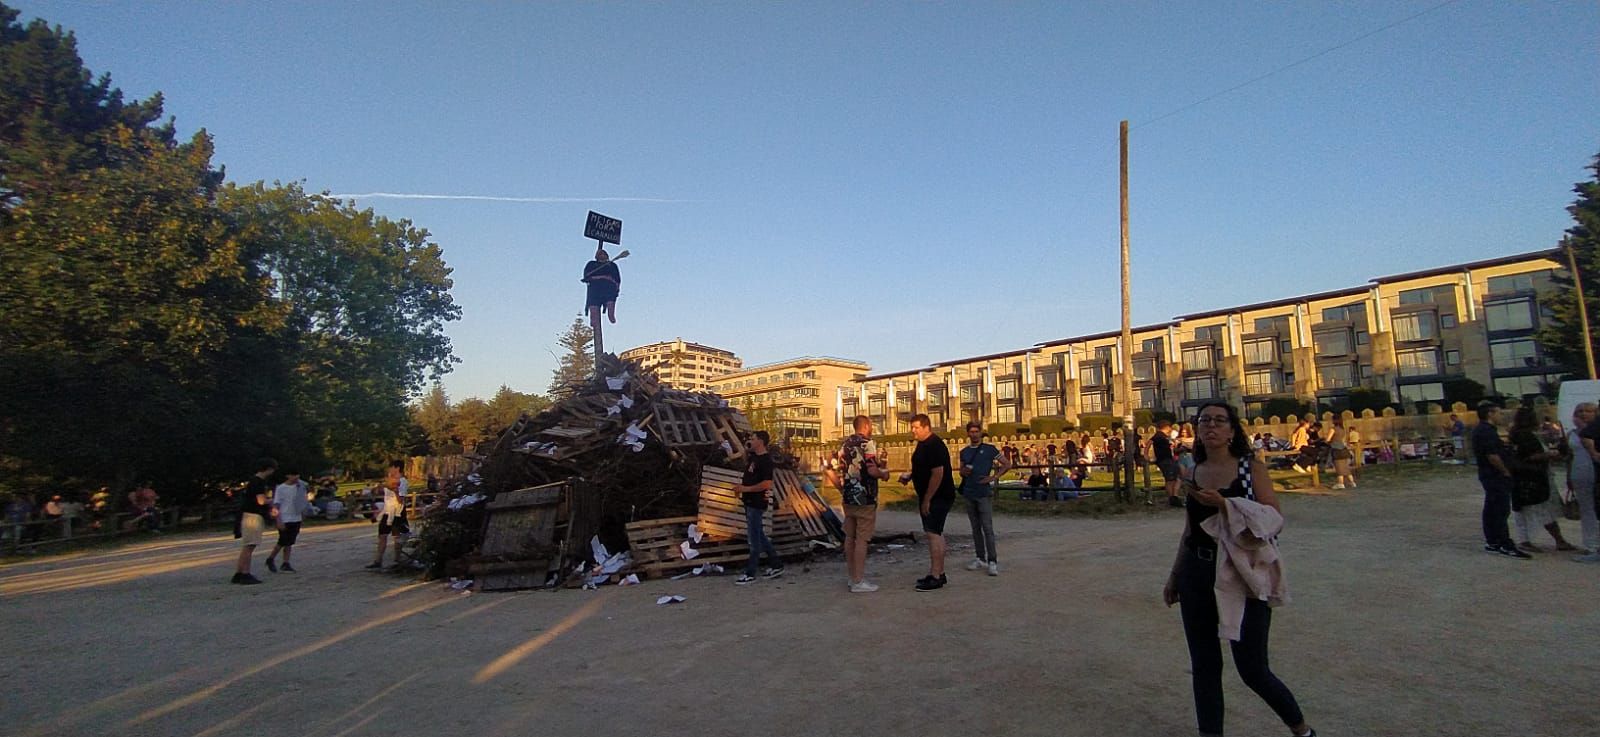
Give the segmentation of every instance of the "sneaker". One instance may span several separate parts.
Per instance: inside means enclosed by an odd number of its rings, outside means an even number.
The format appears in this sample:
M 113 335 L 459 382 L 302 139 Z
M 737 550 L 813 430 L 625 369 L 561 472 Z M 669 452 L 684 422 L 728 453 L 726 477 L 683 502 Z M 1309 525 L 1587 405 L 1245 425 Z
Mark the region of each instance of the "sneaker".
M 1332 486 L 1331 489 L 1336 490 L 1342 490 L 1346 488 L 1345 484 L 1340 483 Z
M 945 577 L 943 576 L 936 578 L 929 576 L 919 580 L 915 586 L 915 590 L 919 592 L 926 592 L 938 590 L 943 587 L 946 583 Z
M 1356 482 L 1352 481 L 1348 484 L 1348 488 L 1354 489 L 1358 487 L 1357 486 Z M 1313 732 L 1313 736 L 1315 734 L 1314 730 Z
M 381 561 L 374 561 L 363 568 L 371 570 L 378 570 L 382 568 L 382 564 Z
M 739 586 L 747 585 L 756 581 L 756 578 L 747 574 L 744 574 L 734 581 L 735 585 L 741 585 Z
M 780 566 L 765 569 L 761 575 L 762 578 L 771 579 L 781 577 L 784 572 L 784 568 Z
M 1000 567 L 997 561 L 992 561 L 987 564 L 987 572 L 989 576 L 998 576 L 1000 572 Z
M 1574 556 L 1571 559 L 1576 562 L 1585 563 L 1600 563 L 1600 551 Z
M 1519 550 L 1516 546 L 1507 544 L 1508 545 L 1502 545 L 1497 548 L 1497 552 L 1502 555 L 1513 558 L 1522 559 L 1532 559 L 1532 556 L 1526 552 Z
M 289 562 L 286 562 L 281 565 L 279 569 L 283 572 L 295 572 L 295 570 Z
M 1174 496 L 1169 498 L 1169 506 L 1176 508 L 1184 508 L 1185 503 L 1182 497 Z
M 250 574 L 244 574 L 236 573 L 231 582 L 235 584 L 246 585 L 254 585 L 263 583 L 261 580 Z
M 265 565 L 270 572 L 277 573 L 279 569 L 278 566 L 274 560 L 270 558 L 265 560 Z
M 972 571 L 976 571 L 984 569 L 988 565 L 983 559 L 975 559 L 971 561 L 965 566 L 966 570 Z
M 863 581 L 850 584 L 849 589 L 851 593 L 869 593 L 876 592 L 879 588 L 878 586 L 869 582 Z

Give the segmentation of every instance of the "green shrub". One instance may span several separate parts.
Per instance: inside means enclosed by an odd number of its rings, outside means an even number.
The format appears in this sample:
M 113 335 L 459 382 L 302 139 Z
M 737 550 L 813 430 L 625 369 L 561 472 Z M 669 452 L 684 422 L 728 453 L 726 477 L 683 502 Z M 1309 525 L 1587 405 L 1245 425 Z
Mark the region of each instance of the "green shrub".
M 1036 417 L 1030 420 L 1028 428 L 1033 434 L 1048 434 L 1061 433 L 1076 430 L 1076 425 L 1062 417 L 1050 417 Z

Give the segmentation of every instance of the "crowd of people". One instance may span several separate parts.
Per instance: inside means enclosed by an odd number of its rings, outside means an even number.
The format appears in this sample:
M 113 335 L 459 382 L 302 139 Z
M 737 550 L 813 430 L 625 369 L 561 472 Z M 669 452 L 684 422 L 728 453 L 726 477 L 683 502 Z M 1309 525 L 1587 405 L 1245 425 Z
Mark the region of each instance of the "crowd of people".
M 0 530 L 0 542 L 20 544 L 103 530 L 109 525 L 120 525 L 121 529 L 161 531 L 163 517 L 158 495 L 149 481 L 138 484 L 126 496 L 126 506 L 119 508 L 107 486 L 90 493 L 69 491 L 44 494 L 13 492 L 3 503 L 4 528 Z
M 1600 523 L 1596 517 L 1596 478 L 1600 473 L 1600 424 L 1595 403 L 1576 404 L 1568 428 L 1551 419 L 1541 420 L 1533 407 L 1523 406 L 1510 415 L 1508 438 L 1502 440 L 1498 426 L 1506 422 L 1505 412 L 1489 401 L 1476 408 L 1479 420 L 1470 437 L 1484 499 L 1482 519 L 1485 552 L 1525 560 L 1545 550 L 1534 541 L 1541 531 L 1550 537 L 1555 551 L 1579 553 L 1572 558 L 1581 563 L 1600 563 Z M 1580 522 L 1581 548 L 1564 538 L 1557 519 L 1569 513 L 1568 506 Z

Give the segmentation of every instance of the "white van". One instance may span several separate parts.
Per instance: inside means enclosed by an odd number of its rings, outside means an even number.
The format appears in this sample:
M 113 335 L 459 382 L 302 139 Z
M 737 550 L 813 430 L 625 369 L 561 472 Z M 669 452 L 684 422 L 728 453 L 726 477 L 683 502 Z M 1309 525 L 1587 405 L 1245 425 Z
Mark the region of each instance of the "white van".
M 1567 429 L 1582 429 L 1569 427 L 1572 423 L 1572 412 L 1579 403 L 1588 402 L 1600 404 L 1600 380 L 1564 380 L 1559 387 L 1559 395 L 1557 405 L 1557 420 Z

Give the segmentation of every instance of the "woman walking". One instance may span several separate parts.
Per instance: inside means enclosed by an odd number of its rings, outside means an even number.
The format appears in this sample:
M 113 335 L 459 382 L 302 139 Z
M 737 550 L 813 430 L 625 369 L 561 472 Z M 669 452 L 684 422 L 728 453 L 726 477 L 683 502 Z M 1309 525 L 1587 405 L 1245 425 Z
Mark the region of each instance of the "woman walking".
M 1227 621 L 1219 611 L 1217 593 L 1219 542 L 1201 527 L 1207 520 L 1220 514 L 1228 521 L 1230 499 L 1245 499 L 1276 511 L 1279 507 L 1265 463 L 1255 460 L 1237 412 L 1227 403 L 1209 402 L 1200 407 L 1196 423 L 1199 437 L 1194 449 L 1196 467 L 1184 484 L 1188 497 L 1184 533 L 1163 596 L 1166 605 L 1179 604 L 1190 656 L 1198 728 L 1201 735 L 1222 735 L 1224 706 L 1219 625 L 1228 625 L 1233 658 L 1242 680 L 1269 705 L 1296 737 L 1314 737 L 1291 691 L 1272 673 L 1268 665 L 1268 638 L 1272 614 L 1267 602 L 1250 595 L 1244 598 L 1241 619 L 1233 620 L 1237 608 L 1230 607 Z
M 1550 487 L 1549 470 L 1551 461 L 1560 458 L 1560 453 L 1549 449 L 1538 436 L 1538 415 L 1531 406 L 1523 406 L 1515 413 L 1510 434 L 1510 444 L 1516 461 L 1512 467 L 1514 481 L 1513 498 L 1513 518 L 1518 547 L 1526 552 L 1541 552 L 1532 541 L 1533 529 L 1543 527 L 1553 538 L 1559 551 L 1577 550 L 1562 535 L 1557 518 L 1560 514 L 1560 506 Z
M 1585 446 L 1579 432 L 1595 420 L 1597 413 L 1597 404 L 1586 402 L 1574 407 L 1572 428 L 1565 435 L 1569 458 L 1567 482 L 1579 505 L 1583 546 L 1586 550 L 1585 554 L 1577 556 L 1573 560 L 1588 563 L 1600 563 L 1600 521 L 1597 517 L 1596 502 L 1596 462 Z
M 1336 477 L 1333 489 L 1357 488 L 1351 467 L 1355 457 L 1349 443 L 1349 435 L 1342 417 L 1334 417 L 1332 428 L 1328 441 L 1332 456 Z

